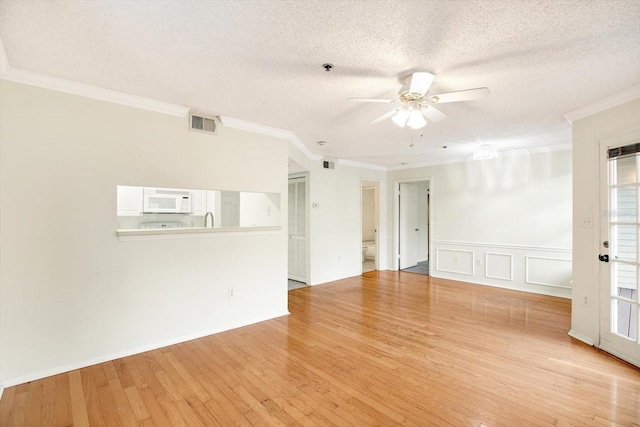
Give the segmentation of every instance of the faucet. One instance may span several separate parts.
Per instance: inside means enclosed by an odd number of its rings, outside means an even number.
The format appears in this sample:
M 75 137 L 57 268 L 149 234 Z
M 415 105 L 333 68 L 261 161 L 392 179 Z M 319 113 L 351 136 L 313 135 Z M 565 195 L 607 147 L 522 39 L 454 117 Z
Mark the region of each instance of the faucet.
M 212 213 L 213 212 L 207 212 L 204 218 L 204 228 L 207 228 L 208 221 L 208 217 L 211 216 L 211 227 L 214 227 L 214 217 Z

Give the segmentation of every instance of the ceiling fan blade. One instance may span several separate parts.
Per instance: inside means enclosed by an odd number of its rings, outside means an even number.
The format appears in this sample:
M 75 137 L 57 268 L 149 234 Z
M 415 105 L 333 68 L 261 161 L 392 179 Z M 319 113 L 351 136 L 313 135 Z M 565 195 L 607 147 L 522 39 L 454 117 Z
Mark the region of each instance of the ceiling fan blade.
M 434 100 L 438 103 L 443 103 L 465 101 L 481 99 L 487 97 L 490 93 L 489 88 L 483 87 L 479 88 L 457 91 L 430 96 L 427 100 Z
M 418 93 L 422 95 L 426 94 L 433 81 L 435 76 L 433 74 L 426 72 L 416 72 L 412 74 L 410 86 L 409 91 L 411 93 Z
M 436 122 L 440 121 L 448 117 L 449 116 L 445 113 L 431 106 L 427 105 L 422 111 L 423 115 L 428 119 L 431 121 Z
M 374 124 L 382 121 L 396 114 L 397 110 L 398 109 L 394 109 L 375 119 L 370 122 L 370 124 Z
M 348 101 L 359 102 L 380 103 L 392 103 L 396 100 L 392 99 L 374 98 L 364 98 L 352 97 L 347 99 L 350 100 Z

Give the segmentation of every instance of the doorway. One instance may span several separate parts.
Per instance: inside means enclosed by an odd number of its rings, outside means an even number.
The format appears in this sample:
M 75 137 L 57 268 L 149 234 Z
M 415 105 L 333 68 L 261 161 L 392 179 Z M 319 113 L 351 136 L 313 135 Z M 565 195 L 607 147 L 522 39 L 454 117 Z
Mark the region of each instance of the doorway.
M 430 205 L 431 201 L 430 192 L 430 179 L 412 181 L 398 182 L 397 191 L 397 210 L 398 226 L 397 230 L 398 268 L 403 271 L 429 275 Z
M 291 290 L 306 286 L 308 283 L 308 214 L 307 210 L 308 202 L 308 178 L 306 174 L 290 176 L 288 182 L 288 289 Z
M 640 140 L 620 146 L 608 146 L 603 142 L 600 151 L 600 197 L 601 211 L 609 213 L 600 225 L 600 326 L 600 347 L 605 350 L 640 367 L 640 347 L 639 320 L 640 304 L 638 296 L 639 270 L 640 264 L 638 246 L 640 239 L 640 217 L 638 216 L 640 200 Z
M 362 271 L 363 273 L 378 270 L 378 249 L 379 245 L 378 236 L 379 183 L 374 181 L 362 181 L 361 188 L 361 209 Z

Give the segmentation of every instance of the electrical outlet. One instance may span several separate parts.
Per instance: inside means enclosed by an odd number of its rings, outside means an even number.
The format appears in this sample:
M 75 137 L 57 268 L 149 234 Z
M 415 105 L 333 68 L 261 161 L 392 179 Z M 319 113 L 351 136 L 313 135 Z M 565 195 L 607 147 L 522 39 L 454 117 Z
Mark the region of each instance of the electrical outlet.
M 458 256 L 456 255 L 455 254 L 453 258 L 454 264 L 458 264 L 459 260 Z
M 234 297 L 234 289 L 232 288 L 228 288 L 228 298 L 230 299 Z
M 482 265 L 482 259 L 480 258 L 476 258 L 476 266 L 481 267 Z
M 583 298 L 582 303 L 584 307 L 591 307 L 590 298 L 590 296 L 588 295 L 583 295 Z

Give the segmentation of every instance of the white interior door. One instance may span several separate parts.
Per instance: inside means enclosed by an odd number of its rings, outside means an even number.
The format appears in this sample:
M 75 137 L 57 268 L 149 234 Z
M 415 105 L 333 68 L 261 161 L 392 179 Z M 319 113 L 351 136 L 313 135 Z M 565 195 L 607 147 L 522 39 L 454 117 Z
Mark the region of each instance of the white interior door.
M 601 293 L 600 298 L 600 347 L 605 350 L 640 367 L 640 345 L 638 312 L 639 308 L 638 296 L 639 270 L 640 219 L 638 215 L 640 198 L 640 144 L 632 144 L 621 147 L 601 147 L 601 212 L 606 213 L 601 223 L 600 268 Z
M 399 216 L 399 234 L 400 238 L 399 245 L 400 254 L 399 255 L 399 268 L 403 269 L 415 266 L 418 262 L 418 230 L 417 186 L 414 184 L 400 183 L 400 196 L 399 205 L 400 209 Z
M 238 227 L 240 224 L 240 216 L 239 214 L 240 206 L 239 192 L 233 191 L 223 191 L 221 194 L 221 227 Z
M 289 235 L 288 246 L 288 276 L 290 279 L 307 283 L 307 248 L 306 215 L 306 178 L 302 178 L 289 179 L 288 188 L 288 231 Z

